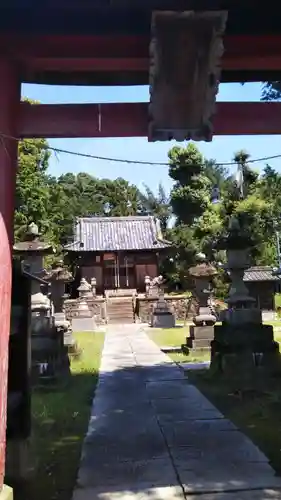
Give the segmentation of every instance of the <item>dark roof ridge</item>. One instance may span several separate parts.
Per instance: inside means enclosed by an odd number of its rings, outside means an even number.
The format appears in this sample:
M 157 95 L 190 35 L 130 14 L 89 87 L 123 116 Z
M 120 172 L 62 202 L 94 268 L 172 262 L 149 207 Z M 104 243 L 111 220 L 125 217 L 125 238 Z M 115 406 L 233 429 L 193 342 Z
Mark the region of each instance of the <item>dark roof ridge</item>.
M 84 220 L 88 221 L 92 221 L 92 220 L 96 222 L 99 221 L 106 221 L 106 222 L 114 220 L 141 220 L 153 220 L 155 216 L 149 215 L 139 215 L 137 216 L 93 216 L 79 217 L 78 216 L 77 221 L 84 221 Z

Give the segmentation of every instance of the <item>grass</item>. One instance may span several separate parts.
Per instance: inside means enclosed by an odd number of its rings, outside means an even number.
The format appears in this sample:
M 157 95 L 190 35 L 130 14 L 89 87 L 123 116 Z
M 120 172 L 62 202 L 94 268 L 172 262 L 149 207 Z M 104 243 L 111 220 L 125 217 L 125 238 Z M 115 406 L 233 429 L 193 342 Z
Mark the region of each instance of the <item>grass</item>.
M 188 380 L 197 386 L 201 391 L 221 412 L 241 429 L 244 433 L 250 437 L 253 441 L 268 457 L 272 466 L 279 475 L 281 475 L 281 422 L 280 418 L 281 410 L 281 391 L 280 376 L 273 377 L 251 384 L 239 381 L 227 380 L 220 376 L 214 377 L 206 370 L 194 371 L 188 373 Z
M 158 329 L 148 328 L 147 333 L 154 342 L 161 347 L 166 346 L 179 346 L 185 343 L 186 339 L 189 335 L 189 324 L 185 325 L 178 323 L 177 324 L 176 328 Z M 169 353 L 169 355 L 173 361 L 178 362 L 193 362 L 208 361 L 210 360 L 210 356 L 209 352 L 203 351 L 202 352 L 192 353 L 192 352 L 188 355 L 181 353 Z M 265 324 L 269 324 L 273 326 L 275 330 L 274 336 L 275 340 L 281 343 L 281 320 L 277 321 L 265 322 Z M 216 324 L 221 324 L 217 322 Z
M 70 500 L 75 483 L 80 459 L 82 442 L 87 430 L 94 390 L 98 379 L 98 372 L 104 339 L 104 335 L 100 332 L 95 334 L 79 333 L 75 336 L 82 353 L 78 360 L 73 359 L 71 363 L 71 371 L 72 375 L 67 386 L 51 391 L 35 390 L 32 397 L 32 427 L 31 456 L 36 458 L 35 469 L 29 481 L 15 489 L 15 499 L 25 500 Z
M 177 326 L 176 328 L 164 329 L 155 329 L 151 328 L 147 329 L 147 333 L 152 340 L 161 347 L 166 346 L 180 346 L 186 342 L 186 339 L 189 335 L 189 326 Z M 179 363 L 184 362 L 191 362 L 210 361 L 210 355 L 209 351 L 203 351 L 195 353 L 190 352 L 190 354 L 186 355 L 183 353 L 168 353 L 169 357 L 175 362 Z

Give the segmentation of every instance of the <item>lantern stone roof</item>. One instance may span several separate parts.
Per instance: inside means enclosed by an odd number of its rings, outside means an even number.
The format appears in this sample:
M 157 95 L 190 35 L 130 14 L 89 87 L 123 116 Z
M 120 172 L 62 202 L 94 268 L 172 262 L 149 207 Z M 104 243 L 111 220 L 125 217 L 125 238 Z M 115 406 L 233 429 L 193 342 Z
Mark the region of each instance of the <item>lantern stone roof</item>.
M 217 272 L 216 268 L 210 264 L 206 263 L 201 263 L 189 269 L 189 273 L 192 277 L 196 278 L 211 277 L 216 276 Z
M 163 239 L 158 221 L 152 216 L 130 216 L 126 217 L 90 217 L 78 218 L 74 233 L 74 241 L 63 248 L 70 252 L 81 252 L 92 251 L 96 252 L 140 250 L 157 250 L 164 249 L 171 246 L 171 243 Z
M 37 240 L 19 242 L 15 243 L 13 247 L 14 252 L 19 254 L 22 253 L 52 253 L 53 251 L 52 245 L 51 244 L 35 239 Z
M 73 275 L 64 267 L 57 267 L 50 270 L 46 270 L 44 277 L 48 282 L 53 281 L 61 281 L 66 283 L 74 280 Z
M 247 282 L 257 282 L 274 281 L 278 281 L 279 277 L 273 274 L 273 270 L 272 267 L 268 266 L 253 266 L 245 271 L 244 277 L 244 281 Z
M 13 248 L 14 252 L 19 254 L 30 253 L 44 254 L 53 252 L 53 248 L 51 244 L 40 240 L 40 235 L 38 225 L 33 222 L 28 225 L 26 236 L 24 241 L 18 242 L 14 244 Z

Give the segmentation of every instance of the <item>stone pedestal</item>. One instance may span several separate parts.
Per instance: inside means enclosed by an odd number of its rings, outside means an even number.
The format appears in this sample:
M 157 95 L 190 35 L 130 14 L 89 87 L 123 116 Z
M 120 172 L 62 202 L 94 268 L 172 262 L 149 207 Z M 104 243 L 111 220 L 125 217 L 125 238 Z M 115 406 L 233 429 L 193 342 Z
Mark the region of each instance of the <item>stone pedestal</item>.
M 212 341 L 214 337 L 214 326 L 195 326 L 191 325 L 189 329 L 190 333 L 190 336 L 186 338 L 186 344 L 189 348 L 201 350 L 202 349 L 210 349 Z
M 257 368 L 264 371 L 273 371 L 277 369 L 280 362 L 279 347 L 278 343 L 274 341 L 273 328 L 271 325 L 256 324 L 231 325 L 225 323 L 221 325 L 215 325 L 214 330 L 214 339 L 212 343 L 211 354 L 211 362 L 212 366 L 227 375 L 231 377 L 241 376 L 242 373 L 244 377 L 256 376 Z
M 152 313 L 151 318 L 151 326 L 155 328 L 174 328 L 175 326 L 175 316 L 170 310 L 164 298 L 164 297 L 163 293 L 159 298 L 159 299 Z

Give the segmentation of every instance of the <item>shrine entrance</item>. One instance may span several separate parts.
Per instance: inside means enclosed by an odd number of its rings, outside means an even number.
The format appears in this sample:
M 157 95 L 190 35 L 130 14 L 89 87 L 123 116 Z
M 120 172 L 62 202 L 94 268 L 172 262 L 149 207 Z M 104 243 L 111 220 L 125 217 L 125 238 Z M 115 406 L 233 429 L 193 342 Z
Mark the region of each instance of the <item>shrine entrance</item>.
M 131 289 L 136 287 L 135 273 L 134 266 L 134 261 L 127 256 L 122 254 L 105 254 L 103 259 L 104 265 L 103 269 L 104 287 L 105 290 L 114 290 L 119 288 L 124 289 L 128 288 Z
M 164 0 L 118 0 L 102 2 L 98 0 L 54 0 L 34 2 L 30 0 L 2 0 L 0 7 L 0 214 L 0 427 L 0 496 L 4 492 L 3 485 L 5 458 L 7 382 L 11 302 L 11 258 L 13 238 L 14 199 L 17 164 L 17 141 L 22 138 L 127 137 L 148 137 L 151 141 L 177 139 L 211 140 L 214 135 L 281 134 L 281 103 L 269 102 L 222 102 L 215 104 L 219 82 L 259 82 L 280 80 L 281 52 L 280 5 L 265 9 L 254 9 L 252 0 L 242 2 L 204 0 L 200 1 Z M 21 102 L 21 83 L 81 85 L 150 85 L 150 103 L 142 103 L 32 104 Z M 132 287 L 134 278 L 131 263 L 119 255 L 105 264 L 106 284 L 115 287 Z
M 104 281 L 104 289 L 112 290 L 121 289 L 134 289 L 136 286 L 135 272 L 134 265 L 134 261 L 127 256 L 123 254 L 104 254 L 104 261 L 103 273 Z

